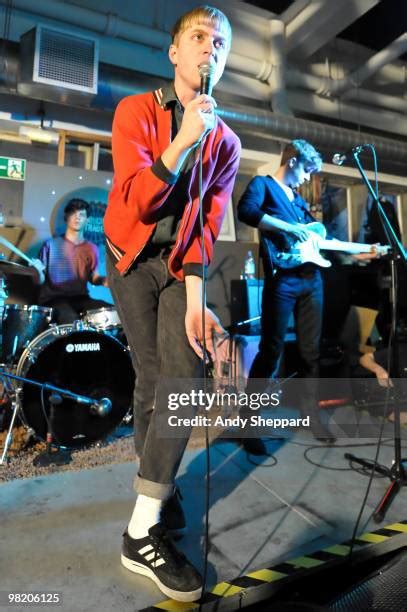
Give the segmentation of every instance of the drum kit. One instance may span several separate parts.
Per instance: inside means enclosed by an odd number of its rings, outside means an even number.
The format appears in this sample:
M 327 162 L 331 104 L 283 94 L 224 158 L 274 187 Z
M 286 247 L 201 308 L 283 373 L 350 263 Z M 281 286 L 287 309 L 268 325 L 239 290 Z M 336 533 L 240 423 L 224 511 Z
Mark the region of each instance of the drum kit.
M 36 275 L 36 269 L 0 259 L 0 380 L 3 386 L 3 400 L 0 404 L 0 421 L 4 418 L 5 407 L 9 406 L 11 416 L 0 464 L 5 462 L 12 437 L 12 431 L 18 415 L 24 427 L 38 439 L 46 442 L 49 452 L 51 445 L 68 450 L 83 447 L 102 439 L 124 422 L 129 421 L 134 385 L 134 373 L 117 311 L 113 308 L 101 308 L 84 313 L 80 319 L 70 324 L 57 325 L 52 322 L 52 308 L 34 305 L 4 304 L 7 294 L 7 278 L 12 275 Z

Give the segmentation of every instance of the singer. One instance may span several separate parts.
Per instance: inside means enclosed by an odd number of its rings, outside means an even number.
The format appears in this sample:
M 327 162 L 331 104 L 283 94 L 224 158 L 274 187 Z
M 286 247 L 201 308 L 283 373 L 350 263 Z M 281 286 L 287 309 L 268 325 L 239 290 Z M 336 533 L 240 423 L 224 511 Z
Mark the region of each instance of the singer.
M 212 332 L 224 332 L 215 314 L 206 307 L 206 324 L 203 330 L 201 309 L 202 273 L 201 240 L 199 221 L 199 144 L 203 146 L 203 187 L 205 266 L 209 265 L 238 169 L 240 150 L 239 139 L 214 112 L 217 103 L 209 94 L 222 76 L 231 43 L 231 27 L 226 15 L 214 8 L 204 5 L 182 16 L 174 26 L 168 55 L 175 74 L 173 83 L 153 92 L 126 97 L 118 105 L 113 122 L 112 139 L 114 178 L 105 218 L 109 283 L 131 351 L 136 377 L 134 401 L 135 444 L 140 463 L 135 485 L 138 495 L 132 516 L 124 535 L 121 560 L 124 566 L 131 571 L 150 577 L 167 596 L 182 601 L 192 601 L 200 597 L 202 586 L 201 576 L 188 560 L 177 551 L 169 535 L 185 531 L 185 521 L 174 479 L 187 443 L 187 438 L 167 439 L 159 435 L 160 414 L 166 414 L 168 398 L 160 396 L 159 378 L 198 378 L 202 376 L 202 342 L 205 335 L 208 351 L 212 350 Z

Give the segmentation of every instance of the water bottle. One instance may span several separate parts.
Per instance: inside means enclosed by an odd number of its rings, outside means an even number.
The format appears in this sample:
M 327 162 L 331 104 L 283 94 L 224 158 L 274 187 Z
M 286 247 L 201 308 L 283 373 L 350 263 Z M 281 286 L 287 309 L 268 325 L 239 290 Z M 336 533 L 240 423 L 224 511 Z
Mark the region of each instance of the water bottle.
M 250 249 L 247 253 L 244 264 L 244 278 L 247 279 L 255 279 L 255 262 L 252 251 Z

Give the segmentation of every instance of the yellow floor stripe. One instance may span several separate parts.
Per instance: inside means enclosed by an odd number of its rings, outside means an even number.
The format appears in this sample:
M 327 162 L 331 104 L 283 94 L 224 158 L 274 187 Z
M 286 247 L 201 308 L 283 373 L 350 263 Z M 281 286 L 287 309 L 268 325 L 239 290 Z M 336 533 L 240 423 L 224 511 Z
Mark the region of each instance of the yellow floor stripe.
M 277 571 L 267 569 L 263 569 L 247 574 L 248 578 L 249 577 L 265 581 L 266 582 L 271 582 L 279 580 L 287 576 L 288 575 Z
M 199 604 L 194 602 L 188 603 L 179 602 L 172 600 L 167 600 L 154 605 L 154 608 L 165 610 L 171 612 L 187 611 L 192 610 L 196 610 L 199 608 Z
M 365 533 L 357 537 L 357 539 L 365 541 L 371 543 L 378 543 L 383 542 L 389 539 L 390 536 L 385 536 L 373 533 Z
M 224 597 L 228 597 L 233 595 L 244 590 L 244 588 L 238 586 L 232 585 L 226 582 L 222 582 L 218 584 L 210 591 L 213 593 L 219 596 Z
M 323 549 L 323 551 L 326 552 L 340 556 L 345 556 L 349 554 L 350 549 L 351 548 L 345 545 L 337 544 Z
M 172 612 L 199 610 L 199 604 L 194 602 L 190 603 L 184 603 L 171 600 L 167 600 L 154 605 L 155 608 Z M 248 577 L 271 583 L 282 579 L 290 575 L 271 569 L 262 569 L 246 574 Z M 213 587 L 211 592 L 220 597 L 228 597 L 245 590 L 245 588 L 233 585 L 227 582 L 221 582 Z M 316 567 L 327 562 L 307 556 L 302 556 L 295 559 L 284 562 L 292 566 L 306 569 Z M 386 536 L 370 532 L 359 535 L 357 539 L 373 544 L 381 543 L 390 539 L 392 535 Z M 342 544 L 336 544 L 321 550 L 339 556 L 346 556 L 349 552 L 350 546 Z M 401 523 L 395 523 L 385 526 L 385 528 L 402 533 L 407 533 L 407 524 Z
M 407 524 L 397 523 L 392 524 L 385 527 L 392 530 L 393 530 L 402 532 L 407 533 Z
M 317 560 L 319 559 L 314 559 L 310 557 L 303 556 L 292 560 L 287 561 L 286 563 L 290 565 L 292 565 L 296 567 L 307 568 L 315 567 L 325 563 L 325 561 Z

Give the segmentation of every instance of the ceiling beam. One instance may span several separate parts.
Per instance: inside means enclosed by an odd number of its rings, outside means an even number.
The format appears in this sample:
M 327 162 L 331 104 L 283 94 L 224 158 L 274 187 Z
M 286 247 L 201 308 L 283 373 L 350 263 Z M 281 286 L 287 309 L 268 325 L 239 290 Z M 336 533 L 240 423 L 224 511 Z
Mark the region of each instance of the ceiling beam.
M 288 57 L 292 59 L 309 57 L 347 27 L 377 4 L 381 0 L 346 0 L 327 2 L 323 0 L 311 0 L 306 6 L 302 6 L 302 10 L 297 15 L 293 9 L 297 3 L 303 4 L 302 0 L 298 0 L 291 8 L 291 13 L 296 16 L 287 23 L 284 12 L 281 17 L 286 23 L 286 48 Z

